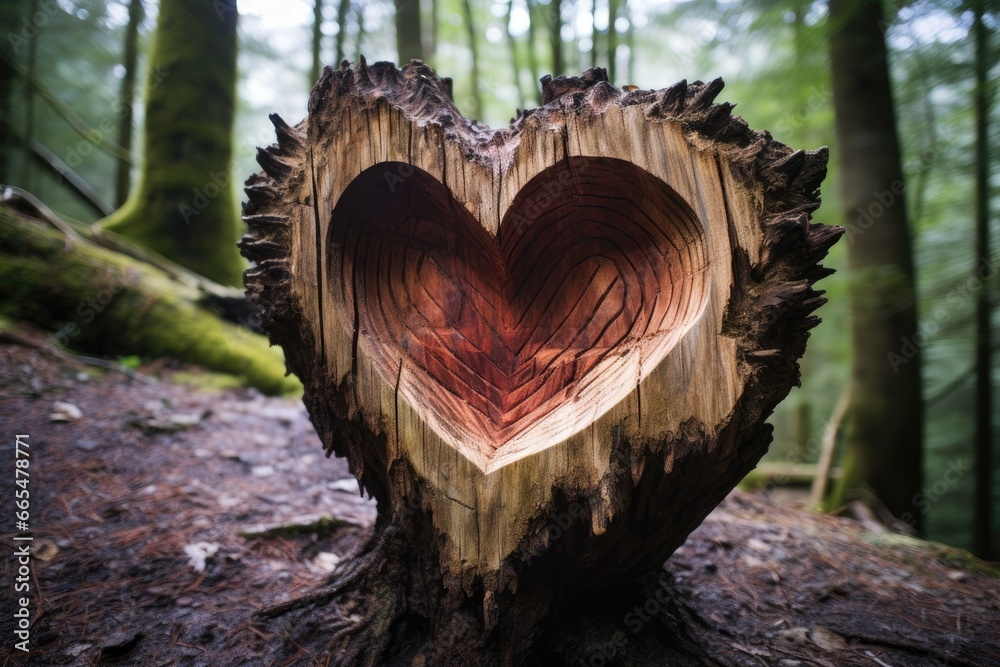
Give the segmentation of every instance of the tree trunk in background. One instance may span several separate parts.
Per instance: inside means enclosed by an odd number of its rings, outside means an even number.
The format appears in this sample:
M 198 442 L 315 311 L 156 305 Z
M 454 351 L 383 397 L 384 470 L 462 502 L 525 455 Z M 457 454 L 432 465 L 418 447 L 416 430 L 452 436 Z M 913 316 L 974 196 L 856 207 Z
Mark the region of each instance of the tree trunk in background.
M 520 109 L 526 108 L 526 100 L 520 77 L 520 60 L 518 54 L 517 43 L 510 30 L 510 23 L 513 4 L 513 0 L 508 0 L 506 7 L 507 9 L 504 23 L 505 35 L 510 51 L 512 66 L 513 81 L 517 91 Z
M 609 79 L 611 83 L 617 85 L 617 60 L 616 56 L 618 43 L 618 38 L 615 26 L 615 22 L 618 17 L 620 8 L 620 0 L 608 0 L 609 22 L 607 33 L 607 48 L 608 50 L 607 59 Z
M 400 66 L 412 59 L 424 59 L 422 44 L 422 38 L 420 10 L 420 0 L 395 0 L 395 16 L 397 51 Z
M 351 4 L 350 0 L 338 0 L 337 19 L 338 31 L 335 38 L 335 56 L 333 65 L 338 68 L 345 57 L 344 43 L 347 35 L 347 19 Z M 316 83 L 314 78 L 313 83 Z
M 322 21 L 323 23 L 323 0 L 314 0 L 313 11 L 313 23 L 311 52 L 312 58 L 309 82 L 310 89 L 318 79 L 321 69 Z
M 916 78 L 920 86 L 921 113 L 920 122 L 921 126 L 928 129 L 921 138 L 920 155 L 935 155 L 939 149 L 938 142 L 938 123 L 935 106 L 930 96 L 936 82 L 932 78 L 932 66 L 918 54 L 915 62 L 919 63 L 921 75 Z M 921 160 L 915 175 L 910 181 L 913 181 L 911 202 L 913 202 L 911 219 L 914 226 L 918 226 L 924 215 L 928 193 L 928 185 L 936 160 Z M 929 405 L 925 402 L 925 407 L 929 409 Z
M 203 0 L 162 0 L 148 64 L 144 142 L 144 158 L 138 183 L 123 206 L 103 221 L 103 225 L 217 282 L 229 285 L 239 285 L 245 264 L 234 247 L 241 228 L 231 185 L 237 44 L 237 10 L 235 0 L 208 3 Z
M 25 85 L 25 126 L 23 139 L 25 146 L 30 146 L 34 139 L 35 112 L 34 107 L 35 91 L 33 86 Z M 26 71 L 28 81 L 36 81 L 37 46 L 42 27 L 38 25 L 34 25 L 35 32 L 30 37 L 27 48 L 27 58 Z M 32 176 L 33 168 L 30 161 L 25 161 L 22 178 L 26 189 L 30 191 L 35 187 Z M 27 16 L 32 19 L 38 10 L 38 0 L 31 0 Z
M 793 7 L 792 11 L 794 16 L 792 24 L 793 32 L 793 40 L 795 47 L 796 56 L 800 58 L 804 56 L 806 48 L 805 39 L 805 16 L 808 11 L 809 0 L 793 0 Z
M 12 122 L 13 100 L 16 72 L 14 65 L 18 54 L 13 47 L 13 41 L 4 40 L 0 45 L 0 183 L 9 183 L 11 174 L 11 162 L 17 142 L 14 135 Z M 12 2 L 0 4 L 0 22 L 14 31 L 20 31 L 23 3 Z
M 474 119 L 481 120 L 481 111 L 480 78 L 478 54 L 477 34 L 472 13 L 471 0 L 462 0 L 462 8 L 466 27 L 471 58 L 470 112 L 469 116 Z
M 592 0 L 590 4 L 591 14 L 591 49 L 589 55 L 589 64 L 591 68 L 598 67 L 597 47 L 599 39 L 599 31 L 597 30 L 595 21 L 597 6 L 597 0 Z
M 0 205 L 0 284 L 16 286 L 0 291 L 0 312 L 14 321 L 28 321 L 53 332 L 54 341 L 65 347 L 103 355 L 141 355 L 152 358 L 170 357 L 243 378 L 245 382 L 269 394 L 296 392 L 298 382 L 285 375 L 284 357 L 261 336 L 218 317 L 202 291 L 155 266 L 55 229 L 51 223 L 24 217 Z
M 117 144 L 127 152 L 131 153 L 133 126 L 133 112 L 138 51 L 138 41 L 139 27 L 144 17 L 144 9 L 141 0 L 129 0 L 129 18 L 125 35 L 123 61 L 125 72 L 122 82 L 120 96 L 120 119 L 118 129 Z M 129 194 L 131 179 L 131 162 L 119 159 L 116 168 L 115 206 L 121 206 L 125 202 Z
M 895 516 L 920 529 L 923 522 L 922 511 L 913 504 L 922 487 L 923 406 L 921 388 L 921 357 L 919 347 L 912 342 L 917 332 L 916 299 L 911 243 L 909 235 L 894 111 L 878 0 L 831 0 L 829 12 L 833 90 L 840 161 L 841 196 L 846 219 L 852 290 L 852 389 L 847 432 L 847 460 L 837 495 L 841 499 L 853 489 L 868 486 Z
M 364 39 L 366 35 L 364 12 L 364 5 L 359 2 L 359 3 L 355 5 L 355 14 L 358 26 L 357 36 L 355 42 L 355 61 L 359 61 L 362 54 Z
M 561 33 L 562 25 L 562 0 L 550 0 L 550 35 L 552 54 L 552 74 L 554 78 L 564 73 L 563 48 Z
M 430 16 L 430 24 L 428 33 L 429 39 L 426 54 L 427 58 L 433 63 L 436 57 L 438 42 L 439 0 L 430 0 L 431 9 Z
M 527 8 L 529 16 L 529 20 L 527 32 L 528 41 L 527 60 L 532 79 L 531 94 L 532 101 L 536 103 L 540 100 L 540 67 L 537 54 L 537 39 L 536 20 L 538 16 L 537 0 L 526 0 Z
M 635 79 L 635 64 L 636 60 L 635 45 L 635 32 L 634 28 L 633 15 L 631 11 L 631 5 L 626 1 L 626 10 L 625 14 L 629 22 L 625 37 L 629 52 L 629 57 L 627 65 L 627 71 L 626 75 L 628 80 L 628 84 L 634 85 Z
M 988 97 L 988 73 L 990 66 L 988 32 L 983 20 L 984 0 L 976 2 L 974 24 L 976 85 L 975 96 L 976 124 L 976 262 L 974 270 L 983 283 L 977 295 L 976 312 L 976 365 L 975 442 L 975 474 L 973 540 L 973 551 L 983 559 L 991 560 L 993 435 L 992 387 L 991 315 L 990 300 L 992 295 L 990 275 L 980 275 L 984 261 L 990 257 L 988 119 L 990 108 Z

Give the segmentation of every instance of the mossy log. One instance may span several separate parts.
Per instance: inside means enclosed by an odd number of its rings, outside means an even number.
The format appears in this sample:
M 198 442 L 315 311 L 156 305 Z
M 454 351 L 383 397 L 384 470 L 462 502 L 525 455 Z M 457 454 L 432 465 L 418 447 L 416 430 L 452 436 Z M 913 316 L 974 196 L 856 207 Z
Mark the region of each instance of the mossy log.
M 201 304 L 205 295 L 193 284 L 176 280 L 157 268 L 52 228 L 49 224 L 26 218 L 0 205 L 0 316 L 15 320 L 30 321 L 53 332 L 55 341 L 65 346 L 97 354 L 122 355 L 167 356 L 236 376 L 267 393 L 296 393 L 300 384 L 293 378 L 287 377 L 281 352 L 270 347 L 264 337 L 221 319 Z
M 308 119 L 293 128 L 273 115 L 279 142 L 258 154 L 264 172 L 249 179 L 244 254 L 258 265 L 245 274 L 249 294 L 265 307 L 264 326 L 304 383 L 306 405 L 328 452 L 346 456 L 362 485 L 378 500 L 380 517 L 372 542 L 331 587 L 298 603 L 357 592 L 370 597 L 363 613 L 334 632 L 339 664 L 407 664 L 423 655 L 433 665 L 505 665 L 519 662 L 548 622 L 597 589 L 624 595 L 662 563 L 765 453 L 771 436 L 765 418 L 798 380 L 798 362 L 823 299 L 812 283 L 831 272 L 818 264 L 841 230 L 811 223 L 827 158 L 826 150 L 796 152 L 731 115 L 732 104 L 714 104 L 722 80 L 625 93 L 610 85 L 603 70 L 543 81 L 543 103 L 496 132 L 461 116 L 435 72 L 417 61 L 402 67 L 361 63 L 327 70 L 311 94 Z

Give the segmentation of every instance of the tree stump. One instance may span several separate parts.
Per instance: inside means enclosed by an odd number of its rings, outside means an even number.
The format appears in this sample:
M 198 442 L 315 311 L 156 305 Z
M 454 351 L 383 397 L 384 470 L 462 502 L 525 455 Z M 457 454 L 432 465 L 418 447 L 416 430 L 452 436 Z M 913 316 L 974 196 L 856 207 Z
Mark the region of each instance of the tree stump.
M 828 151 L 794 151 L 731 115 L 732 104 L 713 104 L 723 81 L 679 83 L 665 90 L 621 92 L 596 68 L 576 77 L 543 78 L 543 106 L 522 112 L 505 129 L 493 130 L 459 114 L 443 81 L 423 63 L 368 65 L 326 70 L 311 93 L 308 118 L 293 128 L 272 114 L 279 142 L 258 152 L 263 172 L 248 179 L 243 254 L 256 264 L 244 275 L 249 295 L 264 308 L 264 327 L 304 384 L 306 405 L 328 453 L 347 457 L 361 487 L 378 500 L 379 519 L 372 540 L 328 588 L 291 605 L 339 598 L 345 609 L 343 624 L 331 629 L 331 649 L 340 664 L 509 665 L 522 661 L 551 618 L 585 602 L 626 598 L 651 575 L 766 452 L 772 432 L 764 420 L 798 380 L 798 362 L 823 299 L 812 283 L 831 272 L 818 264 L 842 230 L 812 223 Z

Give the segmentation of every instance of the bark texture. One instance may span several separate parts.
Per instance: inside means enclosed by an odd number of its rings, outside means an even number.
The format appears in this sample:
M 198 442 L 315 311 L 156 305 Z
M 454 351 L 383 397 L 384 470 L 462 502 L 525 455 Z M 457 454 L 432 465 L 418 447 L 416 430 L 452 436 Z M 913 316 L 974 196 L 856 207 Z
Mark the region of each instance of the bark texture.
M 826 151 L 793 151 L 731 115 L 732 104 L 713 104 L 723 82 L 682 82 L 662 91 L 620 92 L 600 69 L 570 78 L 543 79 L 543 106 L 521 113 L 507 129 L 491 130 L 458 114 L 437 74 L 419 62 L 402 67 L 361 63 L 327 70 L 312 93 L 308 119 L 293 128 L 273 115 L 279 142 L 258 154 L 264 172 L 249 179 L 243 253 L 257 265 L 245 274 L 248 292 L 265 310 L 264 326 L 305 385 L 305 403 L 328 452 L 347 457 L 362 486 L 379 501 L 374 539 L 329 588 L 306 598 L 305 603 L 358 594 L 370 600 L 357 619 L 333 630 L 339 664 L 384 664 L 503 665 L 520 663 L 547 624 L 587 592 L 626 597 L 665 560 L 764 454 L 771 437 L 765 418 L 798 380 L 798 363 L 823 296 L 811 284 L 831 272 L 818 264 L 841 230 L 809 223 L 825 171 Z

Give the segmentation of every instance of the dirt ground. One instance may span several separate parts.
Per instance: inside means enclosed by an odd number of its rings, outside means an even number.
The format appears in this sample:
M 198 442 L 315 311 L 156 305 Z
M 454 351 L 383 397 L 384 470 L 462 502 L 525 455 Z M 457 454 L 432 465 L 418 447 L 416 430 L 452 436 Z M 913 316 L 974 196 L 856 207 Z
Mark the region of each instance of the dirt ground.
M 160 378 L 92 368 L 38 348 L 0 344 L 0 473 L 5 558 L 0 559 L 0 643 L 4 665 L 326 665 L 337 661 L 324 648 L 324 625 L 335 603 L 272 622 L 254 620 L 254 612 L 320 586 L 367 536 L 375 517 L 374 502 L 361 497 L 344 461 L 326 458 L 300 401 L 266 398 L 251 390 L 206 391 L 173 382 L 168 367 L 153 368 Z M 665 565 L 663 576 L 633 610 L 609 610 L 602 622 L 558 633 L 561 643 L 537 664 L 610 665 L 614 664 L 833 665 L 1000 665 L 1000 572 L 956 550 L 868 529 L 849 519 L 817 515 L 776 505 L 761 496 L 734 492 Z M 15 648 L 18 566 L 14 527 L 15 435 L 28 434 L 30 446 L 30 654 Z

